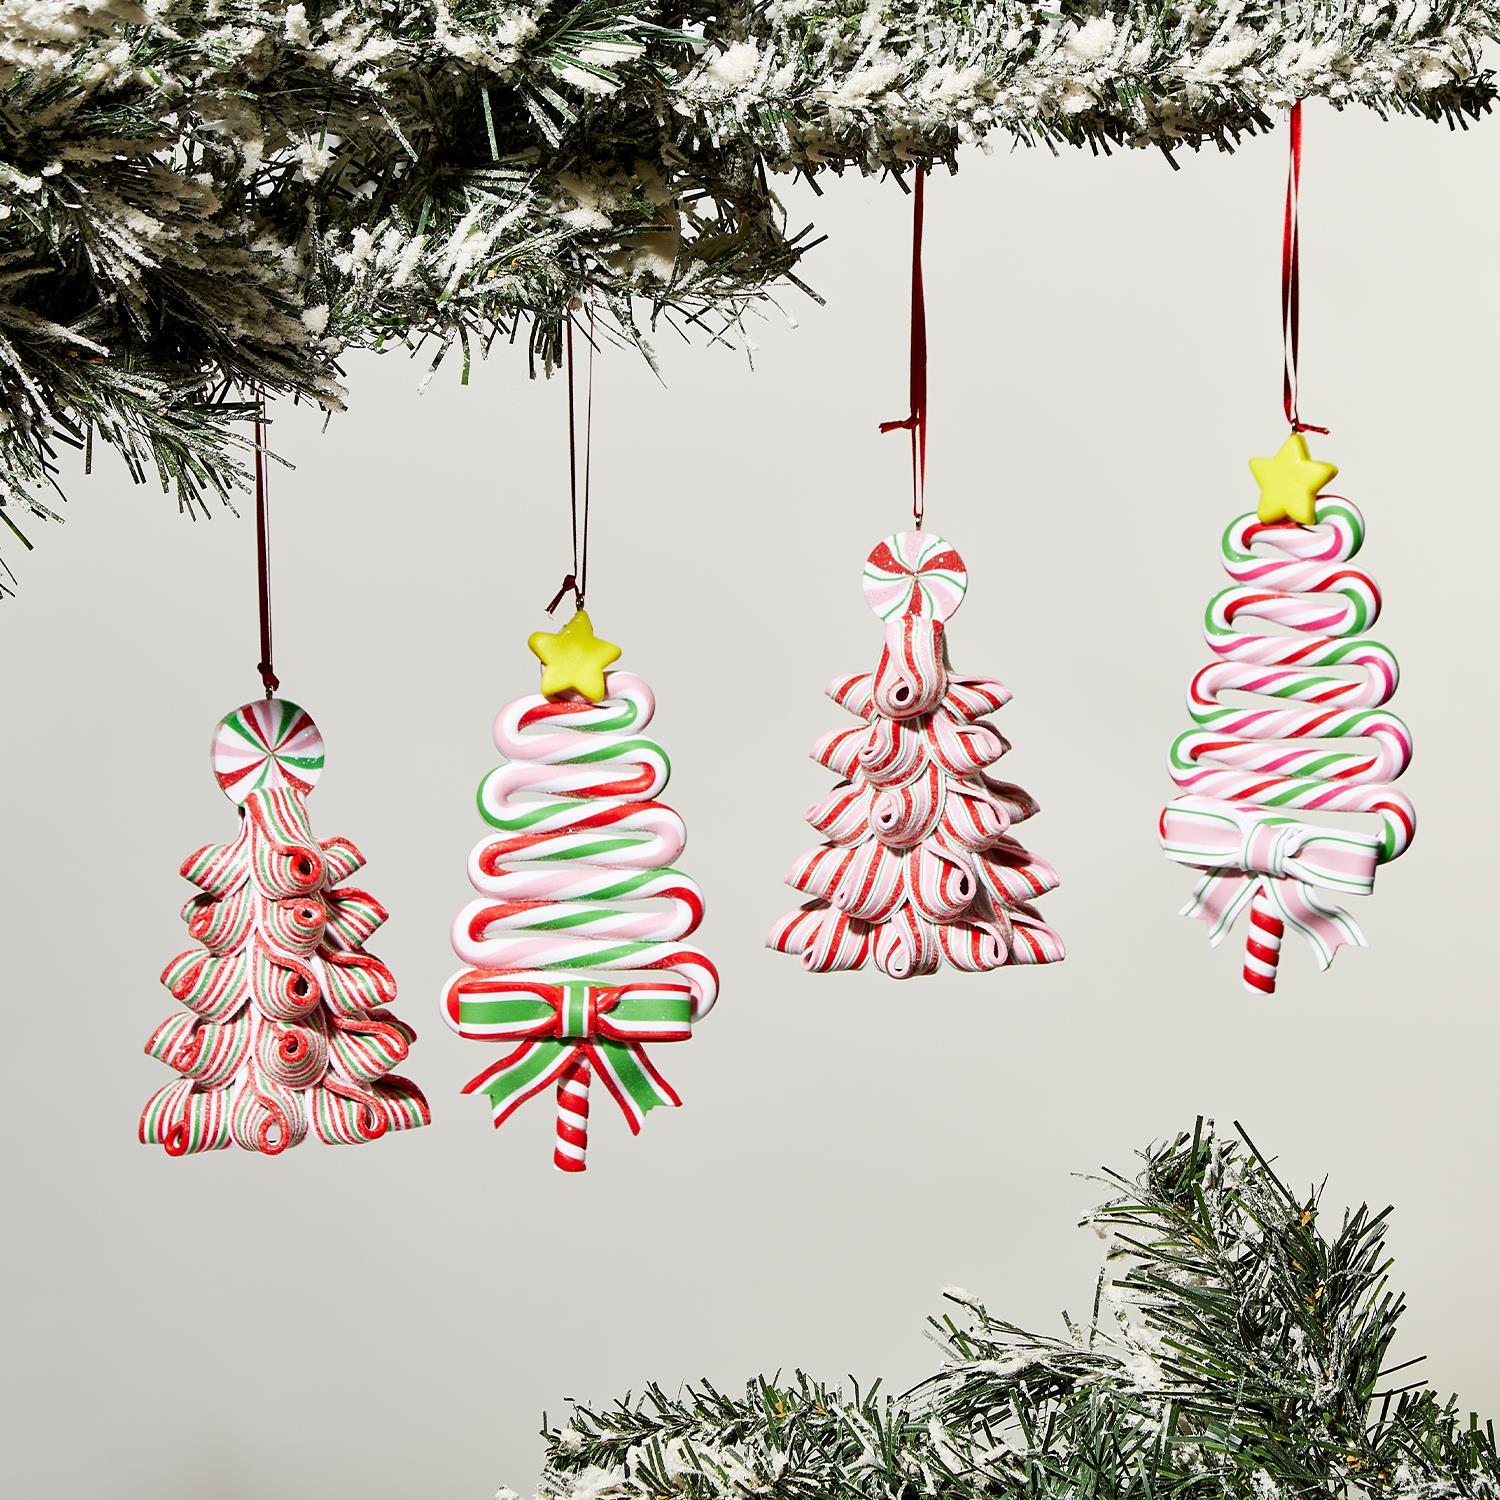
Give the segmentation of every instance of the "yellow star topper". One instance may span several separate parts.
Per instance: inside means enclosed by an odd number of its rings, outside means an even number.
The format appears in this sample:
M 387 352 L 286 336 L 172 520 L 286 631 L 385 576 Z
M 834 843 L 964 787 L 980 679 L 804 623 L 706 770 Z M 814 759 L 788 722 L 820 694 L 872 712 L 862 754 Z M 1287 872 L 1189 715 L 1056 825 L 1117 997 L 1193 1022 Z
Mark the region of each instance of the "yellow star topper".
M 606 697 L 605 669 L 621 656 L 621 647 L 596 637 L 588 613 L 581 607 L 559 633 L 536 632 L 529 637 L 528 646 L 543 664 L 541 693 L 550 698 L 573 690 L 594 703 Z
M 1255 457 L 1248 461 L 1261 492 L 1256 514 L 1262 523 L 1272 524 L 1289 519 L 1307 527 L 1316 523 L 1316 500 L 1318 493 L 1338 472 L 1336 465 L 1311 459 L 1303 433 L 1293 431 L 1273 458 Z

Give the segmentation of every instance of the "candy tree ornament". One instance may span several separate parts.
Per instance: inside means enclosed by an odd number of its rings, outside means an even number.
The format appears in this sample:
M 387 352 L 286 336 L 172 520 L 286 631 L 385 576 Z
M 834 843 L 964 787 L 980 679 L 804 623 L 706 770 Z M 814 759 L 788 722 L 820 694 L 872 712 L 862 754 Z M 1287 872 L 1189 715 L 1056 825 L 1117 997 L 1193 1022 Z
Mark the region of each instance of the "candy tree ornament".
M 453 926 L 453 947 L 465 966 L 447 983 L 442 1002 L 447 1024 L 467 1039 L 515 1044 L 463 1088 L 489 1099 L 496 1128 L 533 1094 L 556 1088 L 555 1166 L 566 1173 L 586 1170 L 590 1084 L 600 1081 L 636 1134 L 650 1110 L 682 1102 L 648 1055 L 647 1044 L 687 1040 L 715 1002 L 719 980 L 713 961 L 688 940 L 700 924 L 704 905 L 697 885 L 673 865 L 687 839 L 682 818 L 658 798 L 671 774 L 666 752 L 647 732 L 655 707 L 651 689 L 636 675 L 610 670 L 597 682 L 599 647 L 585 616 L 560 635 L 587 638 L 574 679 L 556 637 L 533 637 L 532 649 L 544 662 L 547 691 L 508 702 L 495 720 L 494 741 L 507 760 L 482 781 L 477 802 L 489 829 L 470 853 L 469 878 L 479 896 L 461 910 Z
M 1362 931 L 1337 901 L 1372 891 L 1377 867 L 1405 852 L 1416 830 L 1413 806 L 1392 784 L 1409 764 L 1413 745 L 1407 725 L 1386 706 L 1398 683 L 1398 663 L 1390 650 L 1364 633 L 1378 620 L 1382 595 L 1371 576 L 1351 563 L 1365 541 L 1364 517 L 1350 500 L 1317 492 L 1337 471 L 1330 464 L 1310 465 L 1304 439 L 1296 432 L 1275 458 L 1251 461 L 1263 494 L 1258 510 L 1238 517 L 1223 534 L 1220 555 L 1232 584 L 1209 601 L 1204 635 L 1216 658 L 1193 678 L 1187 698 L 1193 727 L 1177 737 L 1170 754 L 1171 775 L 1182 794 L 1165 808 L 1159 826 L 1166 857 L 1203 872 L 1183 913 L 1205 921 L 1216 946 L 1248 909 L 1243 984 L 1259 994 L 1274 992 L 1282 941 L 1288 925 L 1306 938 L 1323 969 L 1343 944 L 1367 945 Z M 1305 821 L 1300 813 L 1365 814 L 1374 831 Z
M 323 767 L 323 740 L 313 720 L 294 703 L 272 698 L 243 706 L 220 722 L 212 743 L 212 768 L 222 790 L 239 807 L 240 829 L 232 842 L 206 846 L 187 858 L 181 873 L 201 889 L 182 912 L 197 947 L 171 961 L 161 979 L 185 1008 L 156 1027 L 145 1049 L 180 1075 L 151 1096 L 140 1119 L 139 1138 L 177 1156 L 231 1145 L 273 1156 L 304 1140 L 309 1130 L 328 1144 L 359 1143 L 429 1123 L 428 1105 L 419 1088 L 390 1071 L 406 1058 L 415 1033 L 385 1008 L 397 993 L 393 975 L 363 945 L 386 918 L 385 909 L 367 892 L 344 884 L 364 863 L 360 852 L 346 839 L 317 840 L 309 824 L 305 801 Z
M 893 979 L 933 973 L 945 962 L 967 973 L 1062 960 L 1063 943 L 1032 904 L 1059 883 L 1053 868 L 1024 849 L 1011 830 L 1038 810 L 1030 794 L 989 774 L 1010 746 L 986 718 L 1010 700 L 1010 690 L 994 679 L 958 675 L 949 667 L 945 626 L 964 598 L 968 577 L 961 557 L 943 538 L 915 529 L 886 538 L 869 554 L 863 579 L 867 601 L 885 625 L 885 644 L 875 672 L 836 678 L 827 694 L 861 721 L 819 740 L 812 757 L 841 779 L 833 792 L 810 808 L 806 818 L 826 841 L 794 864 L 786 883 L 812 899 L 776 923 L 767 946 L 798 957 L 809 972 L 861 969 L 868 961 Z

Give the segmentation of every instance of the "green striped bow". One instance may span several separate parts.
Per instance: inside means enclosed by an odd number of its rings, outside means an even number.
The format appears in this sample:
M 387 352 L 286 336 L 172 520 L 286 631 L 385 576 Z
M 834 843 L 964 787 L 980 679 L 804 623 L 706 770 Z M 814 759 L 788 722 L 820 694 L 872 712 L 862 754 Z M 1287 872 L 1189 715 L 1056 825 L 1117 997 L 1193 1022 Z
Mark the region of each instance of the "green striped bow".
M 643 1044 L 649 1041 L 680 1041 L 691 1037 L 692 992 L 687 984 L 644 982 L 607 987 L 580 980 L 560 980 L 544 974 L 506 974 L 469 969 L 450 981 L 443 1000 L 447 1021 L 459 1034 L 472 1039 L 520 1040 L 519 1046 L 465 1085 L 463 1093 L 484 1093 L 492 1102 L 495 1126 L 499 1126 L 525 1101 L 561 1079 L 579 1060 L 587 1060 L 615 1099 L 633 1133 L 638 1133 L 646 1114 L 655 1107 L 680 1105 L 680 1098 L 647 1058 Z

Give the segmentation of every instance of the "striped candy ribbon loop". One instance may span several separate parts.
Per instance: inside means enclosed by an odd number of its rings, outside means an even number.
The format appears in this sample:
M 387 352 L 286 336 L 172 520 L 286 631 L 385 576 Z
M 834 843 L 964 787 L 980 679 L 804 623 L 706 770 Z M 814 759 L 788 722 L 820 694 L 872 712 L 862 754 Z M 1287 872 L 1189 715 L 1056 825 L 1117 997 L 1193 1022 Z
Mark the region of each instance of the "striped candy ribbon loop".
M 256 1043 L 256 1061 L 262 1077 L 272 1083 L 291 1089 L 306 1089 L 322 1078 L 328 1069 L 328 1038 L 317 1016 L 310 1025 L 267 1025 L 259 1027 Z
M 228 1090 L 197 1091 L 189 1080 L 180 1079 L 158 1089 L 147 1102 L 139 1121 L 139 1138 L 142 1144 L 161 1146 L 169 1155 L 178 1156 L 226 1148 L 231 1142 Z
M 225 1023 L 204 1021 L 191 1014 L 179 1013 L 166 1019 L 147 1040 L 146 1053 L 171 1067 L 184 1077 L 211 1088 L 227 1083 L 239 1068 L 251 1041 L 251 1030 L 247 1016 Z
M 222 955 L 232 952 L 242 946 L 252 928 L 254 913 L 248 891 L 242 889 L 230 891 L 222 898 L 205 895 L 194 897 L 184 907 L 181 914 L 191 936 L 211 954 Z
M 367 892 L 356 888 L 348 887 L 328 892 L 324 903 L 326 914 L 325 931 L 335 945 L 344 950 L 358 950 L 387 919 L 388 914 L 382 904 Z
M 886 644 L 871 684 L 872 711 L 885 718 L 908 719 L 929 712 L 942 700 L 946 687 L 942 622 L 921 615 L 908 614 L 886 626 Z
M 297 1092 L 251 1076 L 235 1087 L 232 1094 L 230 1114 L 230 1133 L 235 1145 L 266 1155 L 276 1155 L 301 1143 L 307 1133 L 308 1121 L 301 1095 Z
M 242 819 L 239 833 L 232 842 L 205 845 L 190 855 L 180 866 L 180 875 L 202 889 L 210 900 L 222 900 L 243 883 L 243 864 L 250 837 L 250 825 Z
M 511 760 L 526 762 L 566 761 L 578 752 L 578 745 L 573 736 L 578 733 L 601 736 L 625 734 L 644 729 L 654 715 L 654 696 L 645 681 L 631 673 L 613 672 L 608 675 L 609 696 L 597 703 L 568 698 L 549 699 L 539 694 L 524 695 L 504 705 L 494 722 L 494 740 L 498 749 Z M 553 736 L 538 732 L 546 728 L 561 731 Z

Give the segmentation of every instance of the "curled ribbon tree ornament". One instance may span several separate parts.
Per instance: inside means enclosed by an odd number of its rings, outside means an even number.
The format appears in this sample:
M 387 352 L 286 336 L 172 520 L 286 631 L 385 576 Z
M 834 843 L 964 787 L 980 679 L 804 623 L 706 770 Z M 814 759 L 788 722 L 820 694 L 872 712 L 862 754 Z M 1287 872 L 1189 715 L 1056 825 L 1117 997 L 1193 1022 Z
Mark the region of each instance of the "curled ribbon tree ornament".
M 774 927 L 767 946 L 800 957 L 804 968 L 817 973 L 862 968 L 868 960 L 893 979 L 932 973 L 944 962 L 969 972 L 1062 960 L 1065 946 L 1031 903 L 1058 884 L 1054 870 L 1019 844 L 1011 830 L 1038 810 L 1028 793 L 989 774 L 1010 745 L 985 718 L 1012 698 L 1008 688 L 993 679 L 955 675 L 948 664 L 945 623 L 962 601 L 968 579 L 961 557 L 943 538 L 913 530 L 886 538 L 870 554 L 865 569 L 865 597 L 886 626 L 884 646 L 876 672 L 838 678 L 827 689 L 829 696 L 861 719 L 859 726 L 829 734 L 814 747 L 813 758 L 842 779 L 832 794 L 812 806 L 806 817 L 827 842 L 802 857 L 787 876 L 787 884 L 813 898 Z
M 162 981 L 191 1012 L 171 1017 L 154 1031 L 145 1049 L 181 1075 L 150 1098 L 140 1120 L 139 1139 L 176 1155 L 236 1145 L 272 1156 L 303 1141 L 309 1128 L 328 1143 L 357 1143 L 430 1122 L 427 1102 L 418 1087 L 390 1071 L 405 1059 L 416 1034 L 384 1008 L 396 996 L 395 980 L 387 967 L 362 947 L 387 916 L 385 909 L 364 890 L 339 885 L 363 865 L 361 853 L 345 839 L 316 840 L 304 805 L 324 766 L 324 742 L 313 719 L 294 703 L 279 699 L 273 648 L 265 407 L 258 398 L 253 408 L 259 673 L 265 698 L 237 709 L 219 723 L 212 744 L 211 763 L 221 790 L 240 807 L 240 833 L 231 843 L 205 846 L 187 859 L 180 873 L 202 889 L 182 913 L 200 947 L 169 963 Z
M 240 810 L 240 830 L 233 842 L 206 846 L 187 858 L 181 873 L 202 890 L 182 911 L 198 947 L 172 960 L 161 978 L 186 1009 L 156 1027 L 145 1050 L 181 1075 L 152 1095 L 140 1119 L 139 1138 L 176 1156 L 231 1145 L 275 1156 L 312 1133 L 329 1144 L 358 1143 L 429 1123 L 428 1103 L 415 1085 L 390 1071 L 407 1057 L 415 1033 L 385 1008 L 397 991 L 390 970 L 362 946 L 387 917 L 383 906 L 365 891 L 341 884 L 364 863 L 358 848 L 342 838 L 319 841 L 310 829 L 305 802 L 323 766 L 323 740 L 311 718 L 295 704 L 271 697 L 242 707 L 219 723 L 211 759 L 219 785 Z
M 619 649 L 597 639 L 582 609 L 560 633 L 533 636 L 532 648 L 545 664 L 542 693 L 520 697 L 500 710 L 494 742 L 509 761 L 486 776 L 479 789 L 479 809 L 491 828 L 470 854 L 469 877 L 480 896 L 461 911 L 453 927 L 453 948 L 467 966 L 448 981 L 442 1002 L 446 1020 L 461 1036 L 518 1044 L 464 1087 L 489 1098 L 497 1128 L 528 1098 L 555 1085 L 558 1097 L 554 1165 L 566 1172 L 585 1171 L 590 1085 L 596 1076 L 619 1106 L 633 1134 L 652 1109 L 682 1102 L 645 1053 L 644 1043 L 686 1040 L 717 998 L 718 976 L 712 961 L 687 940 L 702 921 L 703 901 L 696 883 L 672 865 L 687 837 L 680 815 L 657 799 L 671 772 L 664 749 L 644 733 L 654 713 L 654 697 L 644 681 L 628 673 L 603 671 Z M 620 983 L 620 971 L 644 971 L 649 978 Z

